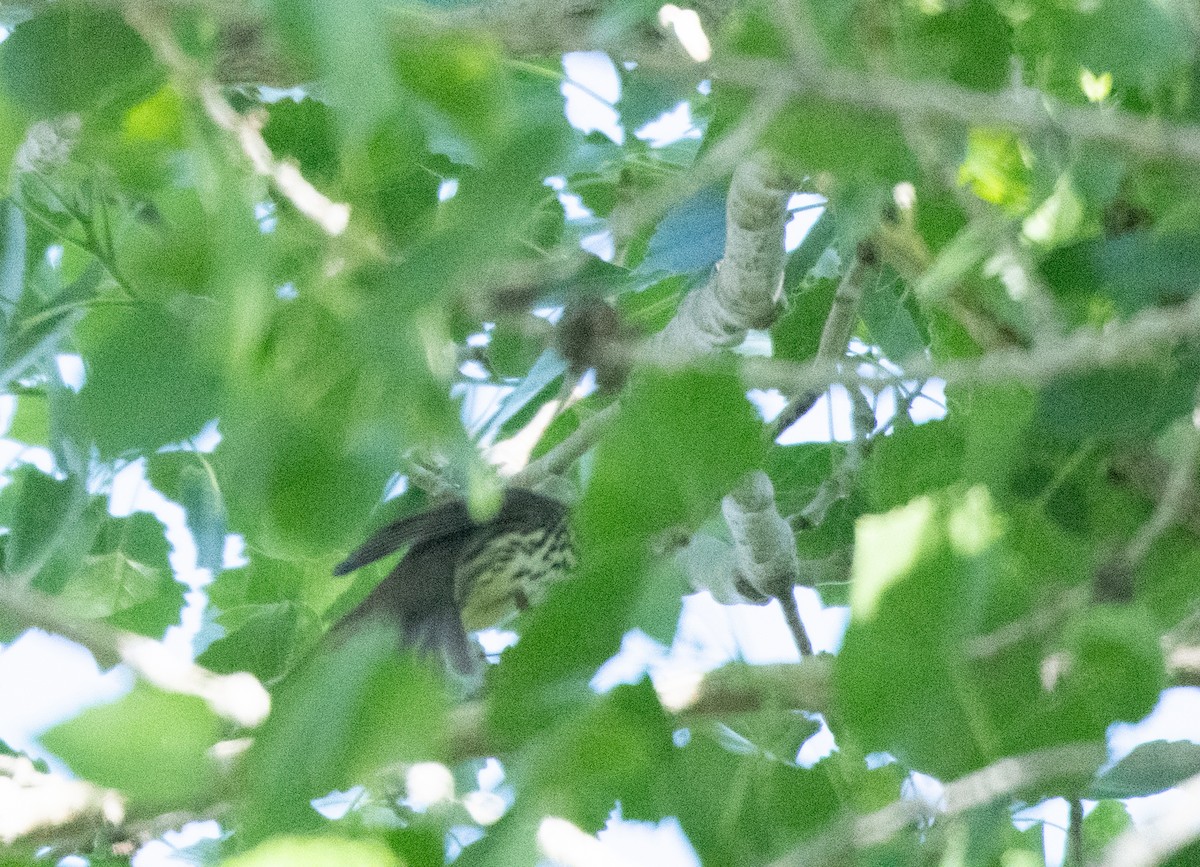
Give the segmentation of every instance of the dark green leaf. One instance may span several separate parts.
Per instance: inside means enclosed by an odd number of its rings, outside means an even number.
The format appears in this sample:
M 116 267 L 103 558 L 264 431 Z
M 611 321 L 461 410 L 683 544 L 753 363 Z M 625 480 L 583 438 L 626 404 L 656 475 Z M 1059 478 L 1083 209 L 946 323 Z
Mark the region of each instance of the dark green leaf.
M 199 664 L 218 673 L 249 672 L 265 683 L 271 684 L 291 669 L 300 651 L 307 649 L 317 634 L 317 619 L 312 612 L 294 604 L 285 602 L 236 607 L 225 611 L 216 620 L 226 632 L 225 637 L 216 640 L 196 659 Z
M 0 76 L 11 99 L 32 113 L 44 117 L 79 111 L 109 112 L 136 104 L 154 91 L 162 81 L 162 70 L 158 67 L 150 49 L 115 10 L 99 9 L 73 2 L 55 4 L 16 28 L 0 49 Z
M 1163 235 L 1147 231 L 1139 231 L 1111 239 L 1086 241 L 1054 251 L 1041 266 L 1050 286 L 1055 293 L 1068 298 L 1095 294 L 1110 299 L 1122 315 L 1129 315 L 1149 306 L 1177 302 L 1190 298 L 1200 283 L 1200 237 L 1193 235 Z
M 1098 777 L 1085 796 L 1096 799 L 1145 797 L 1166 790 L 1200 772 L 1200 746 L 1190 741 L 1168 741 L 1158 740 L 1139 745 L 1128 755 Z
M 18 581 L 30 582 L 49 558 L 64 533 L 68 532 L 71 523 L 80 517 L 86 496 L 76 479 L 57 480 L 26 465 L 13 473 L 13 493 L 6 492 L 6 497 L 14 496 L 14 520 L 4 552 L 5 573 Z
M 1039 421 L 1049 433 L 1071 440 L 1079 440 L 1092 437 L 1108 441 L 1146 437 L 1159 431 L 1173 420 L 1190 412 L 1193 406 L 1197 380 L 1200 376 L 1200 355 L 1194 353 L 1153 363 L 1121 368 L 1108 368 L 1056 380 L 1042 392 L 1037 414 Z
M 964 449 L 963 435 L 954 424 L 948 421 L 936 421 L 921 425 L 901 427 L 890 436 L 879 439 L 872 450 L 863 478 L 865 488 L 875 510 L 884 511 L 906 503 L 914 497 L 954 484 L 961 475 Z

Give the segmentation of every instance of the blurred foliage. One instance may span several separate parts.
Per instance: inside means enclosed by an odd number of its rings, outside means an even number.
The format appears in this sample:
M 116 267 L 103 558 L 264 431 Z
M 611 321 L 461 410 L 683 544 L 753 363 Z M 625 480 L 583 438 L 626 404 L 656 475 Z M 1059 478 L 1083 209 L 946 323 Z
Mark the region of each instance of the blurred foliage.
M 41 743 L 79 777 L 122 793 L 132 822 L 169 814 L 219 818 L 226 835 L 188 853 L 201 864 L 533 865 L 559 819 L 591 835 L 614 815 L 653 823 L 673 816 L 702 863 L 750 865 L 821 851 L 847 824 L 902 798 L 912 771 L 949 782 L 1005 758 L 1069 744 L 1103 744 L 1110 725 L 1144 718 L 1175 676 L 1162 649 L 1196 643 L 1200 576 L 1194 411 L 1199 381 L 1200 17 L 1182 0 L 807 0 L 699 4 L 714 60 L 686 61 L 650 4 L 600 4 L 573 17 L 551 3 L 533 21 L 518 3 L 107 3 L 67 0 L 0 6 L 9 34 L 0 45 L 0 405 L 14 449 L 0 488 L 4 592 L 37 592 L 81 630 L 123 630 L 159 639 L 180 622 L 192 553 L 146 511 L 128 512 L 128 483 L 181 507 L 207 596 L 192 656 L 215 674 L 249 672 L 273 689 L 273 714 L 253 733 L 236 730 L 200 699 L 144 684 L 47 732 Z M 469 705 L 383 628 L 331 643 L 321 636 L 389 571 L 386 563 L 339 584 L 329 571 L 372 526 L 424 508 L 439 485 L 482 503 L 498 483 L 488 455 L 546 456 L 613 406 L 615 421 L 559 481 L 573 502 L 581 568 L 517 623 L 519 634 Z M 670 645 L 688 580 L 730 603 L 739 599 L 721 497 L 761 467 L 796 538 L 802 582 L 851 615 L 822 705 L 798 708 L 788 695 L 691 714 L 668 710 L 645 672 L 604 693 L 592 683 L 632 630 Z M 662 329 L 723 267 L 734 163 L 756 151 L 771 159 L 821 213 L 787 258 L 777 319 L 743 348 L 684 369 L 640 367 L 619 355 Z M 1065 772 L 844 855 L 843 864 L 1043 864 L 1039 827 L 1017 831 L 1013 811 L 1050 796 L 1098 800 L 1080 835 L 1090 864 L 1131 822 L 1120 800 L 1166 791 L 1200 770 L 1195 744 L 1157 741 L 1097 773 Z M 826 318 L 854 259 L 870 266 L 852 331 L 854 430 L 838 442 L 772 443 L 745 392 L 757 384 L 744 354 L 770 354 L 778 382 L 817 359 Z M 572 33 L 585 20 L 587 44 L 610 54 L 620 141 L 568 123 L 557 24 Z M 247 129 L 330 200 L 349 206 L 348 229 L 326 233 L 291 187 L 255 171 L 244 150 Z M 96 864 L 129 862 L 107 831 L 0 850 L 4 864 L 82 853 Z M 838 749 L 814 765 L 796 756 L 824 720 Z M 690 120 L 686 135 L 653 145 L 643 128 L 669 115 Z M 566 334 L 554 326 L 564 308 L 574 328 L 602 309 L 604 334 Z M 426 803 L 415 796 L 418 770 L 445 783 Z M 599 392 L 570 395 L 588 364 L 598 367 Z M 0 611 L 0 640 L 12 641 L 30 624 Z M 214 122 L 214 100 L 227 102 L 243 138 Z M 240 736 L 254 741 L 232 764 L 217 759 Z

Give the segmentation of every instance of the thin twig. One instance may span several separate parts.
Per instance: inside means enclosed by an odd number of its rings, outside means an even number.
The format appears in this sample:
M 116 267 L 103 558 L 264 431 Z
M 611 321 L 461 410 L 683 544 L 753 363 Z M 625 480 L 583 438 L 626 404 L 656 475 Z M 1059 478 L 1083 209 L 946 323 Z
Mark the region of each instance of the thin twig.
M 858 315 L 858 310 L 865 291 L 866 276 L 869 269 L 862 254 L 856 256 L 838 286 L 820 338 L 816 359 L 837 363 L 844 358 Z M 776 439 L 802 417 L 808 413 L 826 391 L 828 387 L 810 389 L 800 392 L 788 404 L 770 427 L 772 439 Z
M 263 138 L 258 124 L 252 119 L 238 113 L 224 97 L 218 84 L 203 74 L 199 66 L 175 42 L 159 11 L 149 2 L 129 3 L 124 10 L 129 23 L 153 49 L 164 64 L 175 73 L 182 85 L 196 93 L 209 117 L 217 126 L 231 133 L 256 172 L 270 179 L 278 191 L 306 216 L 332 237 L 342 234 L 348 227 L 350 212 L 348 204 L 333 202 L 304 178 L 297 166 L 290 162 L 277 160 Z

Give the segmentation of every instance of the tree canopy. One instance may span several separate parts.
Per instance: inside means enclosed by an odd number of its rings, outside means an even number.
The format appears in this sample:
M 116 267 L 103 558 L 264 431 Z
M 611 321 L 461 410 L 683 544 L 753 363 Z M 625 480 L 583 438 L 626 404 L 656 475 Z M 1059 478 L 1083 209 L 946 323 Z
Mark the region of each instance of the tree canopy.
M 592 1 L 61 0 L 0 4 L 0 163 L 0 376 L 14 457 L 0 487 L 0 642 L 38 627 L 81 642 L 103 666 L 126 663 L 138 682 L 123 699 L 84 710 L 40 738 L 75 779 L 0 743 L 0 861 L 125 863 L 140 844 L 193 819 L 217 819 L 225 835 L 192 855 L 202 864 L 607 864 L 594 835 L 612 815 L 655 822 L 673 816 L 703 865 L 1043 864 L 1041 827 L 1014 826 L 1014 812 L 1056 797 L 1069 801 L 1068 865 L 1193 864 L 1200 856 L 1200 814 L 1182 810 L 1135 828 L 1121 799 L 1200 786 L 1200 746 L 1154 741 L 1110 764 L 1108 727 L 1145 718 L 1168 686 L 1200 685 L 1200 415 L 1200 14 L 1177 0 L 707 0 L 694 6 Z M 389 563 L 341 581 L 330 570 L 376 526 L 456 492 L 485 516 L 508 483 L 549 491 L 571 504 L 580 567 L 526 614 L 478 693 L 468 697 L 370 629 L 314 657 L 321 635 L 370 591 Z M 700 671 L 687 688 L 648 677 L 601 692 L 590 685 L 631 629 L 670 645 L 684 595 L 702 590 L 726 604 L 779 604 L 797 645 L 796 663 Z M 184 513 L 207 595 L 193 660 L 175 660 L 161 643 L 186 601 L 162 522 L 111 508 L 117 477 L 132 467 Z M 618 133 L 582 132 L 564 113 L 564 55 L 587 51 L 615 77 Z M 795 600 L 796 584 L 851 612 L 839 652 L 814 654 Z M 831 395 L 847 407 L 849 436 L 785 445 L 787 431 Z M 837 749 L 810 767 L 796 755 L 824 723 Z M 637 134 L 670 112 L 691 126 L 664 144 Z M 916 773 L 945 784 L 938 804 L 911 796 Z M 821 210 L 800 244 L 784 244 L 793 217 Z M 339 817 L 312 802 L 363 785 Z M 918 425 L 915 405 L 944 390 L 944 412 Z

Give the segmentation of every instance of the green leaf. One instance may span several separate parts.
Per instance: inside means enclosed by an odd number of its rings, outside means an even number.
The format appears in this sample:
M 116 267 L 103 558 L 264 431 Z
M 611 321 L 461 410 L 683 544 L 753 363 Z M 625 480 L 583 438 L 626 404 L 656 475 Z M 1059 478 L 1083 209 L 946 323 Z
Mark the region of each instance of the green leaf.
M 1200 354 L 1191 353 L 1130 367 L 1101 369 L 1091 372 L 1057 379 L 1043 390 L 1037 412 L 1038 420 L 1048 433 L 1070 440 L 1080 440 L 1092 437 L 1107 441 L 1147 437 L 1161 430 L 1175 419 L 1191 412 L 1200 371 Z
M 1146 796 L 1167 790 L 1200 772 L 1200 746 L 1190 741 L 1169 741 L 1157 740 L 1139 745 L 1128 755 L 1098 777 L 1088 791 L 1085 797 L 1097 799 L 1120 799 Z
M 912 295 L 899 280 L 899 278 L 882 281 L 868 288 L 862 303 L 860 314 L 874 344 L 880 347 L 887 358 L 901 363 L 923 355 L 929 342 L 923 320 L 917 309 Z
M 1010 49 L 1012 34 L 1008 23 L 993 4 L 984 0 L 969 0 L 955 5 L 938 7 L 936 12 L 926 12 L 924 8 L 910 7 L 901 18 L 897 35 L 897 58 L 905 72 L 920 77 L 944 78 L 973 90 L 992 91 L 1001 89 L 1009 83 L 1011 70 Z
M 669 812 L 675 814 L 704 864 L 737 864 L 766 863 L 817 832 L 835 815 L 839 799 L 833 788 L 833 777 L 822 763 L 809 771 L 750 751 L 737 754 L 719 746 L 703 729 L 693 729 L 689 733 L 690 743 L 678 750 L 670 778 Z M 721 798 L 711 797 L 713 792 L 722 792 Z
M 1104 851 L 1119 835 L 1133 827 L 1133 821 L 1124 804 L 1114 800 L 1103 800 L 1084 818 L 1083 829 L 1084 852 L 1097 852 Z
M 875 442 L 863 475 L 863 484 L 874 510 L 885 511 L 908 502 L 915 497 L 955 484 L 961 476 L 964 451 L 964 436 L 956 424 L 947 421 L 936 421 L 917 426 L 902 426 L 891 435 Z
M 136 805 L 164 807 L 184 803 L 204 803 L 215 778 L 215 768 L 207 752 L 222 734 L 223 724 L 199 698 L 162 692 L 140 684 L 127 696 L 113 704 L 92 708 L 41 736 L 41 742 L 70 766 L 73 771 L 93 783 L 123 791 Z
M 291 670 L 299 652 L 308 648 L 318 634 L 318 620 L 312 612 L 293 603 L 283 602 L 235 607 L 224 611 L 217 617 L 217 622 L 226 632 L 225 636 L 214 641 L 197 659 L 198 664 L 218 673 L 248 672 L 269 685 Z
M 316 836 L 279 836 L 264 842 L 245 852 L 223 861 L 224 867 L 288 867 L 299 864 L 311 867 L 404 867 L 404 863 L 381 842 L 369 839 L 356 839 L 326 835 Z
M 269 106 L 268 120 L 262 130 L 263 138 L 277 158 L 292 158 L 298 163 L 305 178 L 317 184 L 326 183 L 336 176 L 339 170 L 339 158 L 332 111 L 327 104 L 307 97 L 300 100 L 283 99 Z
M 23 583 L 31 581 L 51 556 L 61 537 L 69 530 L 71 523 L 79 518 L 85 501 L 85 494 L 78 480 L 71 478 L 59 480 L 44 474 L 29 466 L 23 466 L 13 474 L 12 493 L 6 492 L 5 497 L 14 497 L 14 520 L 4 551 L 5 572 L 11 579 Z
M 472 146 L 485 152 L 508 135 L 515 116 L 512 89 L 503 72 L 499 47 L 493 36 L 485 32 L 459 31 L 432 28 L 414 16 L 405 16 L 400 25 L 403 35 L 393 40 L 391 47 L 393 63 L 399 80 L 405 88 L 438 113 L 455 133 L 466 138 Z
M 636 548 L 643 540 L 677 522 L 695 525 L 707 517 L 734 482 L 758 463 L 761 447 L 758 421 L 737 380 L 729 374 L 690 372 L 671 374 L 648 374 L 630 385 L 620 417 L 599 448 L 592 482 L 576 513 L 584 554 L 589 546 L 596 546 L 598 552 L 610 545 Z
M 49 117 L 69 112 L 109 112 L 131 106 L 153 93 L 164 77 L 149 48 L 124 21 L 118 12 L 71 2 L 54 4 L 16 28 L 0 47 L 0 77 L 11 100 L 38 117 Z
M 1162 650 L 1149 615 L 1138 605 L 1127 606 L 1095 604 L 1078 615 L 1067 625 L 1060 652 L 1065 653 L 1065 667 L 1047 699 L 1047 715 L 1055 726 L 1056 736 L 1082 739 L 1100 737 L 1108 726 L 1117 721 L 1137 722 L 1152 710 L 1162 689 L 1167 686 Z
M 1147 307 L 1186 300 L 1195 292 L 1200 275 L 1200 236 L 1189 234 L 1164 235 L 1148 231 L 1138 231 L 1110 239 L 1089 240 L 1056 250 L 1042 263 L 1042 270 L 1051 289 L 1064 298 L 1097 295 L 1111 300 L 1119 313 L 1127 316 Z
M 8 438 L 30 445 L 48 447 L 50 443 L 50 400 L 48 395 L 42 392 L 25 392 L 18 397 L 16 411 L 7 433 Z
M 920 170 L 910 151 L 898 121 L 890 114 L 857 108 L 811 95 L 794 98 L 780 111 L 764 136 L 764 142 L 779 158 L 786 170 L 807 174 L 828 170 L 848 180 L 894 184 L 920 176 Z
M 354 145 L 362 141 L 396 102 L 397 88 L 387 71 L 389 67 L 388 28 L 384 6 L 375 0 L 350 4 L 330 4 L 308 0 L 270 0 L 271 18 L 289 49 L 289 57 L 302 68 L 316 69 L 337 115 L 343 137 Z
M 580 713 L 564 718 L 562 724 L 538 743 L 538 759 L 516 782 L 555 799 L 557 814 L 592 832 L 602 828 L 615 803 L 620 801 L 624 817 L 654 819 L 660 818 L 656 781 L 669 766 L 672 758 L 671 721 L 660 705 L 656 693 L 647 679 L 636 685 L 617 686 Z
M 302 669 L 284 682 L 274 697 L 274 709 L 245 758 L 243 788 L 246 799 L 241 808 L 247 840 L 259 840 L 265 835 L 314 827 L 318 817 L 309 804 L 312 799 L 363 781 L 368 773 L 397 762 L 441 759 L 447 730 L 447 698 L 432 672 L 412 658 L 397 655 L 398 637 L 393 629 L 367 623 L 360 629 L 321 646 Z
M 147 460 L 147 476 L 154 487 L 185 508 L 185 520 L 197 548 L 197 566 L 216 574 L 223 568 L 226 531 L 226 512 L 221 492 L 211 467 L 204 458 L 194 452 L 177 451 L 155 453 Z
M 787 312 L 775 322 L 771 329 L 773 352 L 774 357 L 798 361 L 808 361 L 816 357 L 822 331 L 837 289 L 837 280 L 824 279 L 816 281 L 789 295 Z
M 39 591 L 55 595 L 64 612 L 76 617 L 94 619 L 105 618 L 113 626 L 160 639 L 168 626 L 178 624 L 183 603 L 184 585 L 175 580 L 168 561 L 168 549 L 163 526 L 151 515 L 139 512 L 123 518 L 110 516 L 106 497 L 92 497 L 85 509 L 79 509 L 62 530 L 33 584 Z
M 1117 92 L 1138 88 L 1151 92 L 1182 72 L 1195 55 L 1196 47 L 1177 9 L 1148 0 L 1104 0 L 1097 4 L 1077 7 L 1039 1 L 1031 6 L 1032 14 L 1022 20 L 1016 32 L 1015 48 L 1030 70 L 1038 70 L 1038 78 L 1056 94 L 1081 101 L 1079 74 L 1082 68 L 1097 74 L 1111 73 Z
M 189 338 L 195 331 L 190 321 L 146 307 L 126 308 L 94 307 L 77 330 L 88 379 L 80 395 L 82 412 L 104 457 L 113 457 L 128 449 L 149 450 L 195 436 L 204 424 L 217 415 L 220 384 L 214 364 L 191 345 Z
M 1162 680 L 1161 650 L 1151 652 L 1141 615 L 1108 613 L 1070 628 L 1066 648 L 1060 641 L 1061 622 L 1040 629 L 1032 624 L 1032 615 L 1090 579 L 1077 542 L 1056 531 L 1040 514 L 1025 515 L 1018 527 L 1008 528 L 1010 518 L 997 512 L 983 487 L 919 498 L 887 514 L 860 518 L 856 540 L 850 626 L 834 669 L 836 719 L 830 725 L 853 731 L 862 749 L 889 751 L 904 763 L 943 779 L 956 777 L 1008 755 L 1057 744 L 1102 739 L 1107 725 L 1150 709 Z M 1048 693 L 1042 683 L 1044 659 L 1054 653 L 1067 653 L 1066 673 Z M 1123 639 L 1117 620 L 1132 631 Z

